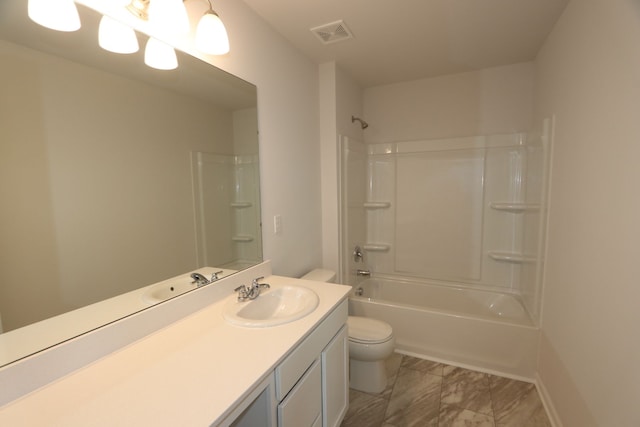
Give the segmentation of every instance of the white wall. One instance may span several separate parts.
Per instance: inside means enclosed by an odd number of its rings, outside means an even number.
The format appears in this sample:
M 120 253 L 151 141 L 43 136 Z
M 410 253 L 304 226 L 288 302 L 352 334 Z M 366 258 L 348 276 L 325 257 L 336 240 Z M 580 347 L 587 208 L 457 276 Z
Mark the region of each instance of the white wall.
M 364 114 L 370 126 L 364 133 L 366 142 L 371 143 L 465 136 L 522 131 L 530 129 L 532 124 L 533 76 L 533 63 L 522 63 L 513 65 L 486 69 L 477 71 L 368 88 L 364 92 Z
M 322 177 L 322 211 L 323 267 L 334 271 L 339 272 L 340 245 L 339 240 L 339 206 L 338 159 L 339 139 L 341 135 L 361 140 L 363 132 L 359 123 L 351 123 L 351 116 L 362 116 L 362 90 L 352 77 L 342 70 L 333 62 L 320 64 L 320 105 Z
M 555 144 L 552 174 L 547 266 L 544 292 L 539 376 L 564 424 L 568 426 L 640 426 L 640 412 L 637 407 L 640 396 L 640 341 L 638 337 L 640 289 L 639 283 L 640 200 L 638 196 L 640 143 L 640 3 L 630 0 L 574 0 L 568 6 L 536 59 L 537 83 L 536 117 L 556 114 Z
M 271 260 L 274 274 L 297 276 L 322 263 L 320 176 L 318 70 L 318 66 L 297 51 L 242 2 L 233 0 L 216 0 L 215 9 L 222 18 L 229 33 L 231 52 L 225 56 L 212 58 L 210 62 L 258 86 L 258 107 L 260 138 L 260 152 L 264 257 Z M 273 234 L 273 217 L 276 213 L 282 216 L 282 235 Z

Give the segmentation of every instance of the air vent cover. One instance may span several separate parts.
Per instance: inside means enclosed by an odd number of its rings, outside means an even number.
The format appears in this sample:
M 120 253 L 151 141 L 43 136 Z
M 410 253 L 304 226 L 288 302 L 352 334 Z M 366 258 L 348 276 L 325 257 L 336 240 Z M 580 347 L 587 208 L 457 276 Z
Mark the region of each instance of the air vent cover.
M 309 29 L 325 44 L 329 44 L 350 39 L 352 39 L 353 35 L 344 22 L 342 20 Z

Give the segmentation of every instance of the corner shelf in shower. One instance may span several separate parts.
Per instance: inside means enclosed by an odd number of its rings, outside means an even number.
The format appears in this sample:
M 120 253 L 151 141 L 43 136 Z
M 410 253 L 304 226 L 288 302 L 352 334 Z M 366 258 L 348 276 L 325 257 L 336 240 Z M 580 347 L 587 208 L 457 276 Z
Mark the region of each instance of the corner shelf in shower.
M 537 211 L 541 208 L 539 204 L 535 204 L 516 202 L 491 202 L 489 206 L 493 209 L 512 213 L 521 213 L 526 212 Z
M 363 245 L 363 249 L 366 251 L 373 252 L 385 252 L 389 251 L 391 245 L 379 243 L 368 243 Z
M 239 236 L 234 236 L 232 237 L 232 241 L 237 242 L 250 242 L 254 240 L 255 239 L 251 236 L 243 235 L 237 235 Z
M 247 201 L 236 201 L 238 202 L 233 202 L 231 203 L 231 207 L 238 208 L 244 208 L 251 207 L 252 205 L 252 203 Z
M 390 207 L 391 203 L 389 202 L 378 202 L 372 201 L 370 202 L 364 202 L 363 205 L 365 209 L 385 209 Z
M 489 257 L 494 260 L 500 262 L 505 262 L 518 264 L 527 263 L 532 263 L 536 262 L 537 258 L 535 257 L 513 252 L 491 251 L 488 254 Z

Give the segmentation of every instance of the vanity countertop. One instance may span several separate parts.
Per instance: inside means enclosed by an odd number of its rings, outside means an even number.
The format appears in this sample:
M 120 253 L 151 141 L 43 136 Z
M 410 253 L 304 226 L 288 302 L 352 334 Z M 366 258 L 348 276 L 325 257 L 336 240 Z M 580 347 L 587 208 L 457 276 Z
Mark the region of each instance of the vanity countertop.
M 270 374 L 280 361 L 318 325 L 328 313 L 347 297 L 350 287 L 270 275 L 263 280 L 275 287 L 287 284 L 301 285 L 313 290 L 319 295 L 319 305 L 315 311 L 303 318 L 293 322 L 268 328 L 248 328 L 231 325 L 223 319 L 222 311 L 232 292 L 233 283 L 217 285 L 225 294 L 206 307 L 138 341 L 0 408 L 0 425 L 23 426 L 115 426 L 141 425 L 168 426 L 184 425 L 205 426 L 222 420 L 258 385 Z

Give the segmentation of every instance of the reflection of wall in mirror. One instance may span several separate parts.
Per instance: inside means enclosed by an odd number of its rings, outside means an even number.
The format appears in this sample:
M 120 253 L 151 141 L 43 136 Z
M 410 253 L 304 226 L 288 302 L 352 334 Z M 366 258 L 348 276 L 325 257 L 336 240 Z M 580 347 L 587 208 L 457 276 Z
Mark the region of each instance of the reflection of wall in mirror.
M 3 65 L 0 71 L 0 89 L 4 94 L 0 100 L 0 193 L 6 202 L 0 212 L 0 306 L 5 328 L 9 330 L 185 272 L 196 267 L 193 205 L 189 152 L 194 151 L 231 153 L 233 149 L 223 144 L 233 139 L 231 112 L 214 108 L 204 102 L 134 81 L 0 41 L 0 53 Z
M 258 155 L 221 155 L 213 153 L 193 152 L 192 157 L 194 207 L 196 219 L 196 232 L 198 267 L 215 266 L 236 270 L 243 269 L 260 261 L 262 257 L 258 181 Z

